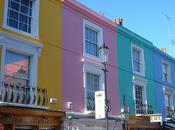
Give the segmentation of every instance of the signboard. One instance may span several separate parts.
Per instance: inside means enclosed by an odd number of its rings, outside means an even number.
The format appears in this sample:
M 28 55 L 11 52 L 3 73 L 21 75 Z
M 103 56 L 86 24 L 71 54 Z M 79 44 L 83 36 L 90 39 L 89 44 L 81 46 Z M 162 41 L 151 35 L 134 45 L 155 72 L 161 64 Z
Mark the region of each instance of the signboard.
M 150 115 L 150 122 L 162 122 L 162 115 Z
M 95 94 L 95 118 L 98 119 L 104 119 L 105 117 L 105 95 L 104 91 L 96 91 Z

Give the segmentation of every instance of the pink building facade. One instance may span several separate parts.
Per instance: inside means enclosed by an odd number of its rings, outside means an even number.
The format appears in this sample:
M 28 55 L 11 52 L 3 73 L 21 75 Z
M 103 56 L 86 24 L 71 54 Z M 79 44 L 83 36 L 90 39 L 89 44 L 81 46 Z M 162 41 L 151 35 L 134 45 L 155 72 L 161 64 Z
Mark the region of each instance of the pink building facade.
M 102 16 L 94 12 L 88 8 L 73 0 L 66 0 L 63 2 L 62 19 L 62 48 L 62 75 L 63 73 L 62 82 L 63 110 L 67 112 L 68 118 L 67 122 L 65 122 L 65 129 L 71 129 L 69 128 L 78 129 L 102 129 L 106 126 L 103 120 L 95 120 L 94 117 L 95 106 L 94 97 L 95 91 L 104 90 L 104 74 L 102 70 L 103 66 L 99 58 L 98 52 L 98 48 L 104 43 L 109 47 L 109 58 L 107 78 L 107 82 L 108 98 L 110 102 L 109 123 L 112 130 L 115 125 L 116 120 L 120 121 L 120 109 L 118 89 L 117 65 L 116 36 L 116 29 L 115 24 Z M 120 129 L 122 123 L 118 123 L 119 126 L 115 129 Z

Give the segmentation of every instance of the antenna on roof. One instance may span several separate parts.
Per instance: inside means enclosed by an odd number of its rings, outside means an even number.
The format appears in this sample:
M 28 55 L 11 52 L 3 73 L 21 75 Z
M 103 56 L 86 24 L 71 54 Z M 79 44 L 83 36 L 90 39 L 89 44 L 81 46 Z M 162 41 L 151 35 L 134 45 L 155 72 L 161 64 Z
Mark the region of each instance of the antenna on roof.
M 167 26 L 168 30 L 167 28 L 168 32 L 168 42 L 169 42 L 168 46 L 169 54 L 174 57 L 175 57 L 175 42 L 172 37 L 171 28 L 170 24 L 171 22 L 172 17 L 171 17 L 166 14 L 162 12 L 162 15 L 166 18 L 167 22 Z
M 169 44 L 175 44 L 175 42 L 172 37 L 170 25 L 170 22 L 172 18 L 166 14 L 162 12 L 162 15 L 166 18 L 168 26 L 168 36 Z

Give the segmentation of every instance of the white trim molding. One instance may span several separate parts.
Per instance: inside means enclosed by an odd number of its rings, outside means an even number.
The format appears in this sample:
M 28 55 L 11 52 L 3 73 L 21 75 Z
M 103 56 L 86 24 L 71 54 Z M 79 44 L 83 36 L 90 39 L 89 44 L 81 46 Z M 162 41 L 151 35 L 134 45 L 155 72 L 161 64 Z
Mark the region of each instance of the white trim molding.
M 131 44 L 131 57 L 132 67 L 133 73 L 138 74 L 136 75 L 140 75 L 144 77 L 145 75 L 145 63 L 144 56 L 144 52 L 143 48 L 140 47 L 134 44 Z M 140 51 L 140 57 L 141 55 L 140 60 L 140 72 L 134 70 L 133 56 L 133 49 L 135 49 L 139 51 Z
M 37 86 L 37 81 L 38 59 L 40 55 L 42 48 L 42 44 L 39 43 L 26 40 L 7 33 L 1 32 L 0 33 L 0 37 L 3 37 L 3 39 L 0 43 L 1 49 L 2 47 L 1 58 L 1 82 L 4 78 L 2 77 L 4 77 L 5 57 L 7 49 L 9 51 L 10 51 L 25 55 L 30 56 L 30 71 L 29 85 L 32 86 Z
M 31 27 L 31 33 L 26 32 L 12 27 L 8 25 L 7 26 L 7 22 L 8 6 L 9 0 L 5 0 L 4 11 L 3 23 L 3 27 L 11 31 L 19 33 L 25 35 L 36 38 L 39 38 L 39 21 L 40 5 L 40 0 L 32 0 L 33 4 L 32 2 L 32 12 Z
M 99 57 L 94 56 L 90 54 L 86 53 L 86 49 L 85 34 L 85 28 L 87 27 L 91 29 L 96 31 L 97 32 L 98 42 L 97 40 L 98 47 L 102 46 L 103 42 L 103 28 L 85 19 L 83 19 L 83 56 L 86 57 L 87 57 L 94 60 L 99 61 L 100 61 Z

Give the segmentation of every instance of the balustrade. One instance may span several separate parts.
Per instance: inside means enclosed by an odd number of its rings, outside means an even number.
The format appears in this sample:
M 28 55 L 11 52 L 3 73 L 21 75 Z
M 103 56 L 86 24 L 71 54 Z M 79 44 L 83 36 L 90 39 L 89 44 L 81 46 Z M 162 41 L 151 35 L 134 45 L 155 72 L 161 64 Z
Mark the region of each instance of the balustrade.
M 48 101 L 47 94 L 47 90 L 43 88 L 33 87 L 35 86 L 23 86 L 25 85 L 16 84 L 8 82 L 1 82 L 0 89 L 0 102 L 2 103 L 6 103 L 21 104 L 25 105 L 40 106 L 47 106 Z
M 154 113 L 153 110 L 152 106 L 147 104 L 137 103 L 136 106 L 136 113 L 139 114 L 153 114 Z

